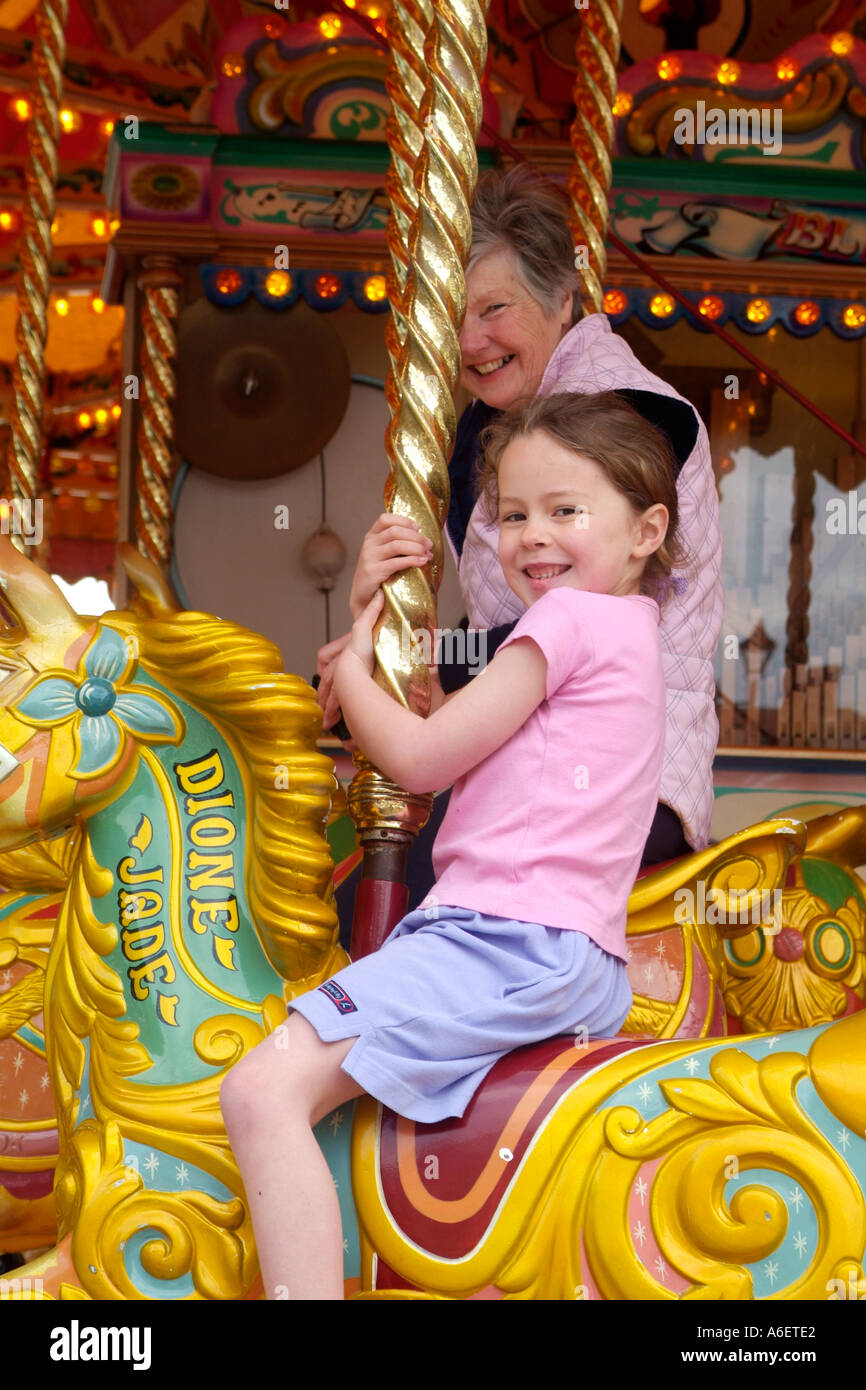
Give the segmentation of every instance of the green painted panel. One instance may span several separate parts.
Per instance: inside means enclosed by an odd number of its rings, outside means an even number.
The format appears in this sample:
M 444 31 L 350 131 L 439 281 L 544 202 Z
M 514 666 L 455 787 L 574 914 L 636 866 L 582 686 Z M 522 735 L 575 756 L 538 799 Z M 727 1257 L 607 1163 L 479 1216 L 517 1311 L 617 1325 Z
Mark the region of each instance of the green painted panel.
M 866 176 L 861 172 L 832 170 L 816 167 L 802 169 L 790 166 L 776 166 L 771 159 L 760 165 L 735 165 L 729 162 L 711 164 L 653 158 L 614 158 L 613 163 L 613 188 L 699 192 L 704 196 L 731 197 L 735 196 L 796 198 L 813 203 L 851 203 L 861 208 L 866 198 Z
M 830 861 L 813 858 L 803 858 L 800 866 L 804 882 L 809 892 L 823 899 L 832 911 L 836 911 L 851 896 L 856 897 L 862 907 L 866 910 L 866 904 L 860 891 L 851 874 L 840 866 Z
M 190 133 L 167 128 L 157 123 L 141 122 L 137 140 L 125 140 L 119 121 L 110 141 L 110 164 L 120 154 L 164 154 L 179 159 L 185 155 L 212 157 L 215 166 L 256 166 L 307 169 L 341 169 L 362 172 L 387 172 L 390 157 L 387 145 L 377 141 L 332 141 Z M 492 166 L 495 161 L 493 151 L 485 148 L 478 151 L 479 165 L 483 168 Z

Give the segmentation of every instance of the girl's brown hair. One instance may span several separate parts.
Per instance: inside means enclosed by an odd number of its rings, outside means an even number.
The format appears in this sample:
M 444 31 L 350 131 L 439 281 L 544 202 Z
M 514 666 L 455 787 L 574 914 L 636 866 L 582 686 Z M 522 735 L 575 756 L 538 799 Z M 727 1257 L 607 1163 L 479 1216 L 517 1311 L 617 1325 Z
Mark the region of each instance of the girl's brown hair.
M 610 484 L 626 497 L 637 515 L 655 504 L 664 504 L 670 518 L 664 542 L 645 562 L 641 590 L 663 603 L 670 591 L 672 569 L 688 563 L 677 537 L 678 507 L 674 457 L 667 437 L 618 395 L 611 391 L 588 395 L 561 393 L 538 397 L 503 414 L 480 435 L 484 456 L 477 478 L 477 493 L 488 521 L 495 521 L 498 504 L 498 471 L 504 451 L 515 438 L 541 431 L 562 446 L 595 462 L 601 468 Z

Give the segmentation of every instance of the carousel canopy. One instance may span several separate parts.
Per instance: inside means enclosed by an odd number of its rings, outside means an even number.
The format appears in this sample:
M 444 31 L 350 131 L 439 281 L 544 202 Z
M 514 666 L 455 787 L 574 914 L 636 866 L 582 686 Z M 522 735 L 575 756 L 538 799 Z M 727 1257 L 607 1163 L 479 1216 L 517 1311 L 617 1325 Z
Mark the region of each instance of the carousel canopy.
M 229 96 L 253 25 L 308 26 L 314 40 L 305 59 L 313 86 L 341 44 L 351 44 L 359 72 L 384 95 L 384 41 L 387 0 L 286 0 L 76 0 L 69 0 L 56 208 L 52 231 L 43 450 L 39 473 L 44 495 L 55 500 L 51 529 L 54 565 L 67 578 L 109 571 L 113 562 L 123 307 L 102 300 L 106 254 L 120 223 L 107 201 L 105 170 L 117 122 L 127 117 L 180 134 L 215 130 L 263 139 L 316 138 L 286 112 L 268 126 L 269 111 L 238 116 Z M 659 85 L 694 86 L 730 81 L 734 92 L 782 62 L 793 91 L 800 76 L 795 55 L 812 45 L 804 60 L 810 72 L 835 61 L 848 65 L 847 119 L 852 129 L 863 113 L 865 0 L 703 0 L 627 0 L 623 8 L 613 225 L 626 240 L 665 254 L 677 239 L 685 252 L 704 249 L 682 205 L 708 186 L 706 169 L 684 164 L 689 151 L 675 145 L 659 113 Z M 491 0 L 485 110 L 488 126 L 553 168 L 567 164 L 582 6 L 561 0 Z M 5 437 L 11 410 L 16 314 L 15 281 L 26 193 L 24 175 L 32 110 L 37 0 L 0 0 L 0 426 Z M 615 320 L 634 315 L 653 327 L 661 300 L 623 274 L 606 306 Z M 817 295 L 810 320 L 791 320 L 803 332 L 834 320 L 830 301 L 838 289 L 828 281 L 825 299 Z M 374 310 L 386 305 L 344 274 L 336 292 Z M 723 314 L 749 329 L 748 296 L 722 296 Z M 768 324 L 790 319 L 798 300 L 771 302 Z M 649 188 L 642 167 L 666 164 L 668 169 Z M 732 174 L 719 163 L 713 174 L 714 192 Z M 351 137 L 382 141 L 383 131 L 372 127 Z M 295 289 L 317 303 L 316 280 Z M 846 167 L 862 168 L 860 143 Z M 832 48 L 839 35 L 854 48 Z M 679 311 L 663 302 L 670 318 Z

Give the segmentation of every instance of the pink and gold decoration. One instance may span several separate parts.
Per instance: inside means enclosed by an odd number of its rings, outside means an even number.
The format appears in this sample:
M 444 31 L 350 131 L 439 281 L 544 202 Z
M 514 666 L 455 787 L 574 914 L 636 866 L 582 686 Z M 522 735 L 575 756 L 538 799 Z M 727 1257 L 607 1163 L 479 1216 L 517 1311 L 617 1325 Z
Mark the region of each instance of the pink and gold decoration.
M 37 40 L 34 53 L 36 80 L 29 109 L 28 152 L 26 171 L 27 197 L 20 254 L 21 262 L 18 284 L 17 358 L 15 368 L 15 400 L 8 462 L 13 496 L 29 502 L 37 496 L 45 368 L 44 351 L 47 332 L 46 313 L 50 291 L 49 268 L 52 223 L 54 216 L 60 128 L 59 107 L 63 82 L 63 64 L 66 46 L 65 27 L 68 14 L 68 0 L 42 0 L 37 15 Z
M 587 263 L 583 269 L 583 289 L 581 299 L 584 312 L 601 312 L 606 264 L 605 240 L 609 218 L 608 198 L 612 180 L 611 154 L 614 141 L 613 105 L 617 95 L 616 70 L 620 47 L 619 25 L 622 12 L 622 0 L 594 0 L 593 4 L 581 11 L 581 26 L 577 43 L 578 75 L 574 90 L 576 113 L 570 132 L 575 159 L 569 174 L 569 190 L 572 200 L 576 245 L 587 249 Z

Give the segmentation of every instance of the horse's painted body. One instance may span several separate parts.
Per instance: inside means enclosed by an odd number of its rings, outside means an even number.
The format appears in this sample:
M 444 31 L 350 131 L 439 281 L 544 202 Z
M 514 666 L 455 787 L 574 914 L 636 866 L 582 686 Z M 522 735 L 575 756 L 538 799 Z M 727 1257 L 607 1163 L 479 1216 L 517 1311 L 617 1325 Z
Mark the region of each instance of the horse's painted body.
M 278 654 L 266 641 L 204 614 L 176 613 L 152 590 L 147 614 L 113 614 L 98 622 L 75 617 L 45 576 L 4 545 L 0 579 L 22 626 L 0 635 L 0 758 L 0 849 L 21 856 L 30 841 L 58 845 L 51 872 L 18 865 L 19 885 L 42 889 L 43 898 L 17 896 L 0 922 L 0 949 L 14 965 L 5 1036 L 0 992 L 0 1068 L 16 1046 L 40 1054 L 37 985 L 54 909 L 58 909 L 44 983 L 45 1051 L 57 1118 L 56 1244 L 15 1276 L 51 1298 L 244 1298 L 259 1293 L 251 1223 L 217 1102 L 224 1071 L 285 1017 L 285 1002 L 341 967 L 325 825 L 335 785 L 331 763 L 314 748 L 320 713 L 306 684 L 281 672 Z M 865 1078 L 848 1064 L 866 1021 L 862 1014 L 785 1037 L 723 1040 L 725 989 L 747 1026 L 761 1004 L 748 980 L 756 949 L 737 952 L 737 941 L 772 939 L 760 926 L 718 929 L 677 910 L 678 894 L 713 887 L 724 907 L 735 890 L 780 891 L 805 849 L 805 827 L 781 820 L 756 827 L 639 881 L 631 895 L 629 927 L 636 1006 L 618 1040 L 557 1039 L 502 1059 L 460 1122 L 414 1127 L 366 1099 L 329 1117 L 318 1128 L 343 1204 L 348 1287 L 366 1297 L 748 1297 L 765 1291 L 754 1271 L 784 1243 L 786 1184 L 798 1183 L 817 1233 L 795 1248 L 804 1263 L 771 1296 L 813 1297 L 822 1280 L 847 1279 L 862 1255 Z M 854 876 L 863 828 L 851 815 L 833 842 L 835 899 L 804 911 L 803 886 L 792 885 L 805 943 L 832 989 L 821 1002 L 832 1018 L 862 1000 L 864 914 Z M 30 1249 L 49 1225 L 44 1193 L 0 1208 L 0 1249 Z M 767 995 L 784 1028 L 815 1021 L 818 994 L 781 985 Z M 777 1169 L 777 1187 L 749 1185 L 747 1172 Z M 829 918 L 852 938 L 848 955 L 828 936 Z M 0 1180 L 20 1162 L 6 1147 L 0 1150 Z M 738 1191 L 720 1161 L 738 1155 Z M 834 1144 L 827 1127 L 835 1122 L 855 1137 Z

